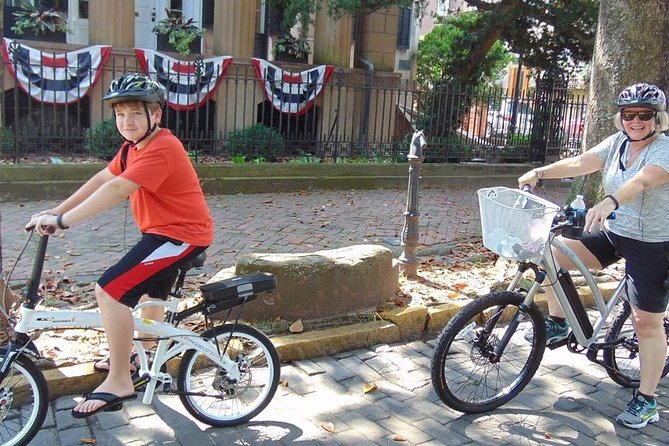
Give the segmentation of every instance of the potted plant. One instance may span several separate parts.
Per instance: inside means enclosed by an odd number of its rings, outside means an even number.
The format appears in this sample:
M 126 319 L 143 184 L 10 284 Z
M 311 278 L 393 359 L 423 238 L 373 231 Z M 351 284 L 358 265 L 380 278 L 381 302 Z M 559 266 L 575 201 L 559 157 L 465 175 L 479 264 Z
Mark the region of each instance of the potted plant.
M 24 3 L 17 7 L 14 7 L 11 13 L 14 18 L 13 24 L 10 29 L 14 34 L 14 36 L 33 40 L 44 40 L 62 42 L 66 41 L 66 32 L 70 31 L 66 16 L 60 11 L 54 7 L 44 7 L 39 1 L 36 6 L 30 3 Z
M 303 37 L 294 37 L 292 34 L 286 33 L 277 38 L 273 48 L 275 59 L 279 61 L 294 61 L 292 60 L 300 61 L 304 60 L 311 51 L 310 45 L 307 39 Z
M 200 51 L 201 38 L 203 34 L 203 30 L 197 26 L 195 21 L 191 18 L 186 20 L 180 13 L 173 12 L 166 8 L 166 18 L 158 21 L 153 30 L 158 36 L 158 49 L 163 51 L 173 49 L 181 55 L 187 55 L 192 52 L 199 53 Z

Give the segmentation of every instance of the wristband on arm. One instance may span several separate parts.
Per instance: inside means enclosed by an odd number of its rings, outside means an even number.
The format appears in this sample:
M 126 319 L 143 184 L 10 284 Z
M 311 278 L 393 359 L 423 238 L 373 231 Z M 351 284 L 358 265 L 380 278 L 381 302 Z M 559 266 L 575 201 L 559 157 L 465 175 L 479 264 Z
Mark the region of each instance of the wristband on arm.
M 69 229 L 69 226 L 65 226 L 62 221 L 62 215 L 58 215 L 56 219 L 56 222 L 59 229 L 64 230 Z
M 608 198 L 612 200 L 614 202 L 615 206 L 614 210 L 618 210 L 620 205 L 619 201 L 612 195 L 610 194 L 608 195 L 607 195 L 603 198 Z

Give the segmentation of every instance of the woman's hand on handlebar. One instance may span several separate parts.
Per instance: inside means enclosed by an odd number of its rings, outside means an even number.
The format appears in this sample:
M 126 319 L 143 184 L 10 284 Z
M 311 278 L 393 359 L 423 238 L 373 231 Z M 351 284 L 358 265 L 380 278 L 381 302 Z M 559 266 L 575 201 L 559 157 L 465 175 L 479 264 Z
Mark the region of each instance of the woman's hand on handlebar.
M 57 228 L 57 216 L 53 215 L 40 213 L 32 216 L 30 221 L 26 224 L 25 228 L 28 232 L 33 229 L 41 236 L 47 235 L 51 235 L 55 233 Z
M 615 211 L 615 204 L 612 200 L 604 199 L 588 210 L 588 211 L 585 217 L 584 231 L 589 232 L 593 229 L 597 229 L 595 225 L 599 224 L 599 229 L 604 229 L 604 223 L 609 216 Z

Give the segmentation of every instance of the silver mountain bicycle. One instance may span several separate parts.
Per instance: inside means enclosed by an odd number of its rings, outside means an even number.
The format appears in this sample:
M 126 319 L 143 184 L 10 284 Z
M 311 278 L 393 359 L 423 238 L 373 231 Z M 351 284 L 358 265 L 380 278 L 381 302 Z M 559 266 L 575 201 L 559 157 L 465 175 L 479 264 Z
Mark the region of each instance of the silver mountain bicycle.
M 572 330 L 567 339 L 547 347 L 551 349 L 566 345 L 571 352 L 584 353 L 589 360 L 603 366 L 614 382 L 627 387 L 639 387 L 638 341 L 631 325 L 629 304 L 624 301 L 624 280 L 619 284 L 608 303 L 603 297 L 592 274 L 579 258 L 556 235 L 579 236 L 587 211 L 576 211 L 567 206 L 563 211 L 557 205 L 524 191 L 502 187 L 495 187 L 478 190 L 484 246 L 505 258 L 519 263 L 517 272 L 506 290 L 477 297 L 450 320 L 439 336 L 431 365 L 432 383 L 440 399 L 451 408 L 466 413 L 478 413 L 490 411 L 508 402 L 521 392 L 537 371 L 547 346 L 544 317 L 534 300 L 544 280 L 552 284 Z M 568 271 L 557 268 L 550 247 L 557 249 L 569 258 L 583 276 L 593 296 L 598 316 L 591 321 Z M 522 288 L 523 278 L 534 273 L 529 289 Z M 665 314 L 664 327 L 669 343 L 669 321 Z M 669 358 L 667 358 L 662 376 L 669 372 Z

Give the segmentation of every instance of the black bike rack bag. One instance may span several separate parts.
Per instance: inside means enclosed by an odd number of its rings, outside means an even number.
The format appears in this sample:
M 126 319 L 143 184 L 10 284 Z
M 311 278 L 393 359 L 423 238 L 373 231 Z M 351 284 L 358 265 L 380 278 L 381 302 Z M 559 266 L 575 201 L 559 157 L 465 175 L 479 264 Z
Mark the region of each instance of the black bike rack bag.
M 266 273 L 253 273 L 239 276 L 203 285 L 200 289 L 204 300 L 209 307 L 209 312 L 213 313 L 235 307 L 243 303 L 254 300 L 259 294 L 273 291 L 276 287 L 276 280 L 273 274 Z

